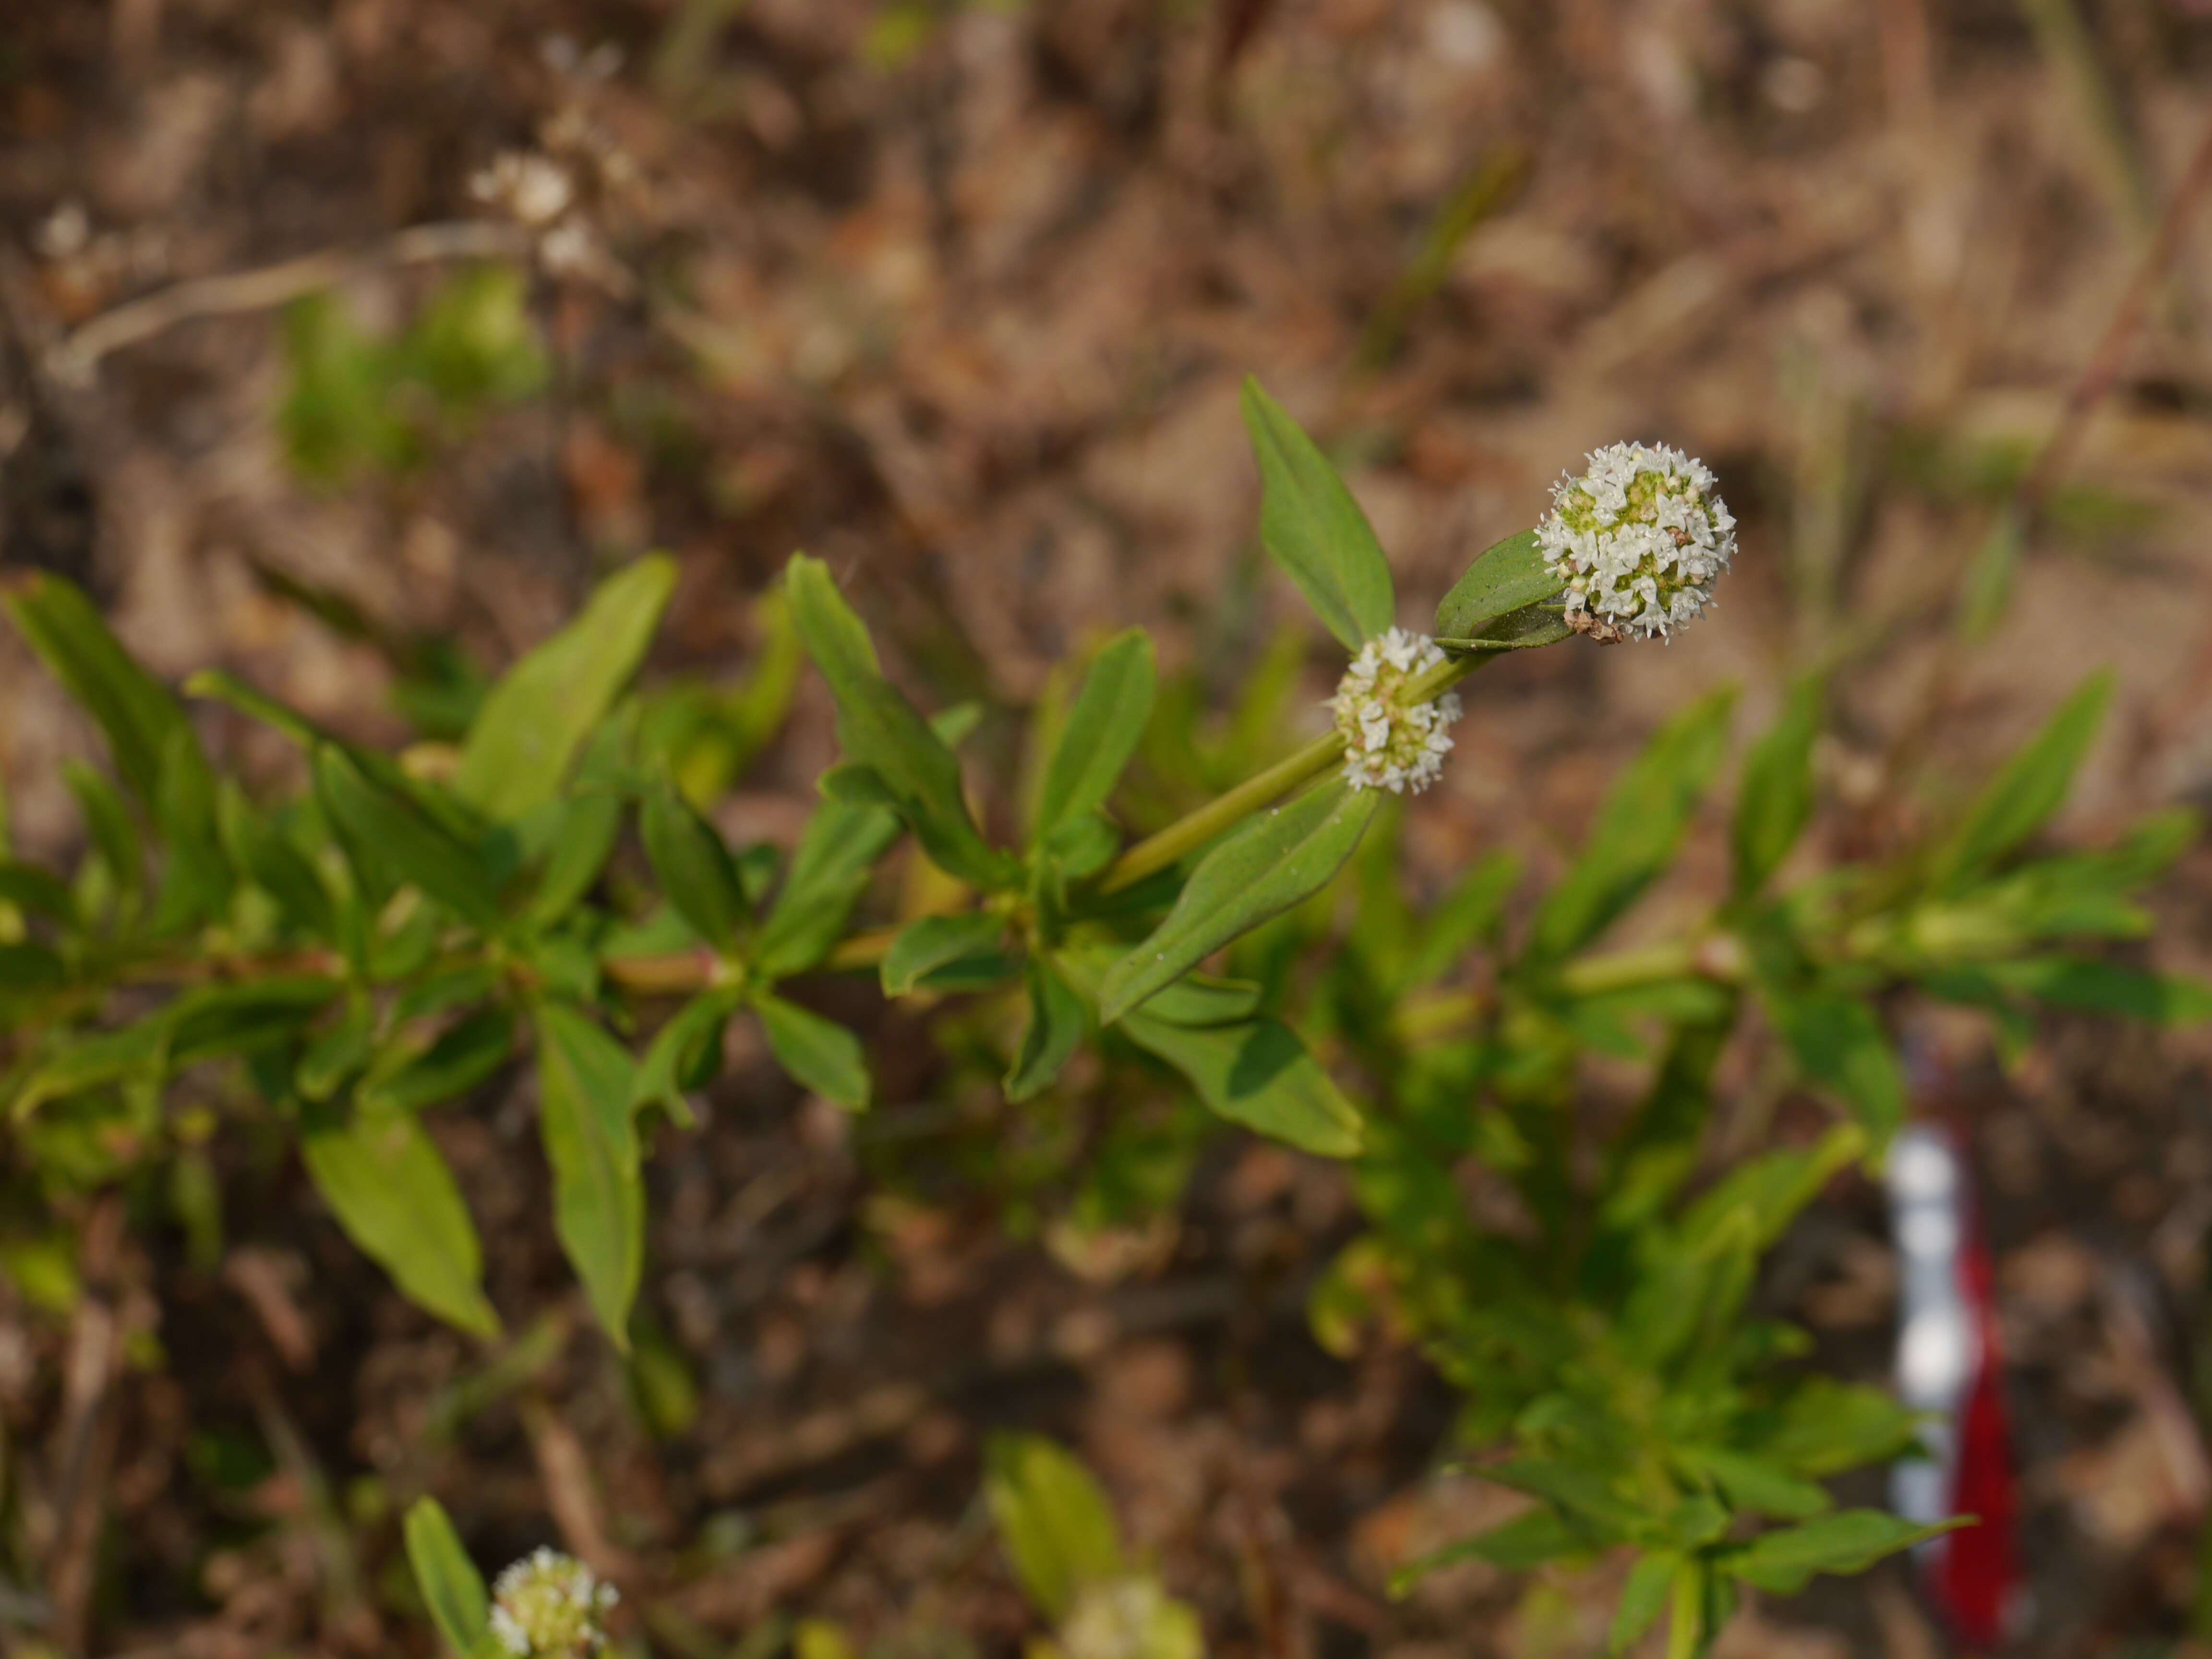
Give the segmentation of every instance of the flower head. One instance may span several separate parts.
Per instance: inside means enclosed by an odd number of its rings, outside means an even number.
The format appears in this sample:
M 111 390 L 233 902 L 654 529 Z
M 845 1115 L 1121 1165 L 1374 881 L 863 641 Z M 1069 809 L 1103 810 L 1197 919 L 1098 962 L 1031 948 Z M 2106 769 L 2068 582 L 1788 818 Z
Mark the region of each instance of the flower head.
M 605 1641 L 603 1617 L 619 1598 L 614 1587 L 600 1583 L 581 1561 L 542 1547 L 529 1556 L 507 1566 L 494 1582 L 490 1629 L 501 1649 L 517 1659 L 584 1659 L 599 1650 Z
M 1328 704 L 1347 744 L 1344 776 L 1354 787 L 1422 792 L 1440 773 L 1443 757 L 1454 744 L 1445 728 L 1461 716 L 1461 701 L 1454 692 L 1416 704 L 1408 695 L 1409 684 L 1422 672 L 1444 661 L 1444 653 L 1427 637 L 1396 627 L 1364 644 Z
M 479 170 L 470 180 L 471 193 L 477 199 L 526 225 L 544 228 L 562 218 L 574 200 L 574 185 L 568 171 L 551 158 L 537 153 L 511 150 L 501 153 L 489 166 Z
M 1131 1577 L 1097 1583 L 1080 1591 L 1060 1632 L 1066 1659 L 1199 1659 L 1203 1644 L 1191 1609 L 1171 1598 L 1157 1581 L 1148 1577 Z
M 1555 487 L 1553 512 L 1536 531 L 1547 568 L 1566 580 L 1565 617 L 1570 626 L 1607 642 L 1634 635 L 1662 635 L 1698 617 L 1712 602 L 1711 586 L 1735 552 L 1735 519 L 1715 492 L 1715 476 L 1701 463 L 1668 447 L 1618 443 L 1592 453 L 1588 472 Z

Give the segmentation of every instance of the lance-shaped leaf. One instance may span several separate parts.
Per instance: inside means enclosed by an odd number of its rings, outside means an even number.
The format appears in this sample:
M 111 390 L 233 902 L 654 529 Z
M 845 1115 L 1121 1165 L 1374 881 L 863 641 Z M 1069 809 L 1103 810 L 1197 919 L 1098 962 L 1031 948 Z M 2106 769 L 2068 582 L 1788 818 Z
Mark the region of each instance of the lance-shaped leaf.
M 1861 999 L 1825 988 L 1779 988 L 1762 987 L 1764 1006 L 1808 1082 L 1839 1097 L 1881 1146 L 1903 1121 L 1905 1086 L 1892 1044 L 1874 1010 Z
M 773 1054 L 784 1070 L 802 1085 L 850 1111 L 864 1110 L 869 1103 L 870 1083 L 861 1043 L 849 1030 L 783 999 L 763 993 L 752 1002 Z
M 1484 645 L 1522 648 L 1564 639 L 1570 631 L 1559 608 L 1542 608 L 1559 599 L 1565 579 L 1547 567 L 1535 531 L 1530 528 L 1492 545 L 1478 556 L 1440 603 L 1435 618 L 1435 638 L 1447 652 L 1465 652 Z
M 1595 1546 L 1591 1536 L 1549 1506 L 1534 1509 L 1486 1531 L 1452 1542 L 1400 1568 L 1392 1577 L 1389 1590 L 1394 1596 L 1404 1596 L 1423 1576 L 1464 1560 L 1482 1560 L 1510 1571 L 1524 1571 L 1559 1558 L 1590 1553 Z
M 1698 803 L 1722 757 L 1734 691 L 1724 689 L 1698 700 L 1667 721 L 1607 793 L 1593 829 L 1575 861 L 1542 902 L 1532 932 L 1531 952 L 1542 958 L 1559 959 L 1582 947 L 1619 916 L 1671 860 Z
M 1215 950 L 1319 890 L 1345 863 L 1376 809 L 1381 795 L 1332 781 L 1249 820 L 1218 845 L 1194 870 L 1174 908 L 1158 929 L 1109 972 L 1102 987 L 1100 1018 L 1109 1024 L 1185 974 Z
M 1802 1589 L 1815 1574 L 1855 1575 L 1887 1556 L 1961 1526 L 1973 1523 L 1974 1517 L 1960 1516 L 1932 1525 L 1917 1525 L 1891 1514 L 1869 1508 L 1842 1511 L 1762 1534 L 1725 1558 L 1725 1570 L 1750 1584 L 1775 1594 L 1790 1595 Z
M 1937 890 L 1954 890 L 2037 832 L 2063 803 L 2075 773 L 2100 723 L 2113 684 L 2109 672 L 2094 676 L 2075 690 L 2034 739 L 2010 758 L 1978 797 L 1959 827 L 1936 853 L 1930 883 Z
M 585 1288 L 599 1323 L 618 1348 L 628 1352 L 628 1318 L 641 1272 L 643 1252 L 643 1200 L 639 1176 L 639 1154 L 631 1114 L 633 1066 L 629 1053 L 587 1015 L 561 1003 L 547 1001 L 537 1007 L 541 1138 L 553 1174 L 556 1231 Z
M 889 811 L 830 802 L 819 806 L 806 823 L 783 884 L 754 944 L 753 963 L 761 975 L 774 981 L 817 966 L 836 943 L 853 908 L 867 888 L 874 866 L 898 836 L 898 819 Z
M 1820 728 L 1823 686 L 1818 676 L 1807 675 L 1792 683 L 1780 718 L 1753 746 L 1747 758 L 1731 827 L 1734 896 L 1741 899 L 1757 891 L 1778 866 L 1797 841 L 1813 805 L 1812 750 Z
M 838 741 L 851 761 L 872 772 L 883 796 L 908 824 L 931 860 L 949 872 L 984 888 L 1007 884 L 1016 872 L 1012 860 L 988 846 L 976 830 L 962 794 L 957 761 L 946 742 L 884 676 L 865 628 L 838 592 L 824 563 L 803 555 L 793 556 L 785 586 L 799 637 L 830 688 L 836 705 Z
M 917 989 L 960 989 L 1003 978 L 1010 967 L 1002 945 L 1006 927 L 1004 918 L 987 912 L 969 912 L 955 915 L 925 916 L 906 925 L 893 941 L 880 967 L 881 985 L 886 995 L 902 995 Z
M 2212 987 L 2199 980 L 2147 972 L 2110 962 L 2057 957 L 2038 957 L 1984 965 L 1982 971 L 1997 985 L 2054 1006 L 2122 1015 L 2163 1024 L 2182 1024 L 2212 1018 Z
M 664 777 L 646 790 L 641 809 L 640 829 L 647 854 L 672 904 L 709 945 L 720 951 L 731 950 L 750 916 L 738 870 L 720 837 Z
M 1243 385 L 1242 407 L 1262 481 L 1261 540 L 1270 556 L 1287 574 L 1322 621 L 1346 648 L 1356 652 L 1365 640 L 1387 631 L 1395 619 L 1395 593 L 1389 566 L 1369 520 L 1330 463 L 1293 419 L 1251 377 Z
M 677 567 L 665 556 L 641 559 L 603 583 L 574 620 L 521 658 L 493 688 L 469 729 L 455 781 L 460 796 L 496 822 L 516 818 L 554 797 L 574 756 L 641 664 L 673 588 Z
M 417 1587 L 447 1646 L 458 1659 L 472 1659 L 489 1637 L 490 1601 L 483 1579 L 467 1554 L 447 1513 L 434 1498 L 419 1498 L 406 1512 L 404 1528 L 406 1553 Z
M 1102 1489 L 1079 1462 L 1054 1443 L 1036 1435 L 1000 1434 L 986 1444 L 986 1498 L 1021 1584 L 1042 1613 L 1054 1620 L 1065 1618 L 1085 1588 L 1109 1582 L 1127 1570 L 1113 1516 Z
M 1132 1041 L 1183 1073 L 1212 1111 L 1318 1156 L 1350 1157 L 1361 1147 L 1361 1117 L 1291 1030 L 1269 1018 L 1205 1027 L 1175 1025 L 1138 1008 L 1125 1017 L 1121 1027 Z
M 1096 656 L 1061 732 L 1043 776 L 1032 842 L 1042 845 L 1064 825 L 1082 818 L 1103 805 L 1139 742 L 1154 700 L 1156 676 L 1153 643 L 1143 630 L 1132 629 L 1116 636 Z
M 319 796 L 356 861 L 382 866 L 487 932 L 498 932 L 505 923 L 494 872 L 476 852 L 405 795 L 373 777 L 346 751 L 334 745 L 323 745 L 315 755 Z
M 164 751 L 179 730 L 198 749 L 182 707 L 119 643 L 82 591 L 59 576 L 39 571 L 1 599 L 14 624 L 47 667 L 95 720 L 106 738 L 118 771 L 144 805 L 152 810 L 160 798 Z
M 633 1109 L 652 1103 L 659 1105 L 675 1122 L 686 1128 L 695 1127 L 697 1119 L 685 1097 L 687 1091 L 705 1086 L 720 1066 L 723 1031 L 743 996 L 735 988 L 714 988 L 690 999 L 655 1035 L 638 1067 L 633 1091 Z
M 1662 1613 L 1675 1577 L 1680 1558 L 1671 1553 L 1662 1552 L 1641 1555 L 1630 1572 L 1608 1630 L 1607 1651 L 1615 1656 L 1627 1653 Z
M 1007 1099 L 1017 1103 L 1032 1097 L 1049 1085 L 1083 1038 L 1087 1021 L 1081 1000 L 1051 962 L 1033 957 L 1024 966 L 1029 1015 L 1018 1052 L 1005 1083 Z
M 411 1115 L 309 1109 L 301 1144 L 303 1161 L 319 1192 L 348 1237 L 387 1272 L 408 1299 L 464 1331 L 486 1337 L 497 1335 L 500 1324 L 481 1288 L 482 1260 L 477 1235 L 445 1159 Z

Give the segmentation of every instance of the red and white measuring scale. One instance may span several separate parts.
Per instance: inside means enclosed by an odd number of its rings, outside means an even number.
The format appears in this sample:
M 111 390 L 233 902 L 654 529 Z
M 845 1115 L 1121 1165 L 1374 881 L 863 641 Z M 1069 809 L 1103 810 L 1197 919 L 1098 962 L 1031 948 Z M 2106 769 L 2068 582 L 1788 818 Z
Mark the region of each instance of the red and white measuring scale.
M 1924 1121 L 1902 1130 L 1890 1149 L 1885 1173 L 1900 1275 L 1896 1383 L 1905 1403 L 1928 1416 L 1922 1435 L 1928 1458 L 1899 1463 L 1893 1474 L 1892 1504 L 1903 1517 L 1926 1524 L 1958 1514 L 1974 1514 L 1980 1521 L 1924 1543 L 1917 1553 L 1931 1596 L 1962 1644 L 1981 1650 L 1996 1646 L 2015 1625 L 2022 1600 L 2016 1543 L 2016 1498 L 1989 1253 L 1980 1230 L 1969 1162 L 1960 1138 L 1946 1126 Z

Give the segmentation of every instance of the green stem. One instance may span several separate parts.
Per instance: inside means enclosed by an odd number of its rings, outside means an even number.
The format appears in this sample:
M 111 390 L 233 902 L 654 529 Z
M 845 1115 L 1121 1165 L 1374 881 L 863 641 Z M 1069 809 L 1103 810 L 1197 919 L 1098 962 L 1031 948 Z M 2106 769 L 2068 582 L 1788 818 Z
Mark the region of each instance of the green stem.
M 1344 752 L 1342 732 L 1331 731 L 1127 850 L 1100 877 L 1097 890 L 1103 894 L 1118 890 L 1174 864 L 1297 787 L 1330 770 Z M 1407 688 L 1409 704 L 1428 702 L 1489 661 L 1493 653 L 1451 657 L 1421 674 Z

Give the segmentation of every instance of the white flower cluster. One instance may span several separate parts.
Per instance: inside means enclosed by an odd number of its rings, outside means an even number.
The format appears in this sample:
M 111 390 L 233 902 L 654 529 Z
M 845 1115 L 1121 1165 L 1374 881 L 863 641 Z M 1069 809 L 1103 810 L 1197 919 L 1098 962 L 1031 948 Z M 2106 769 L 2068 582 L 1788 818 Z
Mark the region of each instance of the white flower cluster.
M 1711 586 L 1735 550 L 1735 519 L 1714 491 L 1715 476 L 1702 463 L 1671 447 L 1617 443 L 1591 453 L 1589 471 L 1555 487 L 1553 512 L 1536 531 L 1549 569 L 1566 578 L 1565 613 L 1569 625 L 1603 640 L 1660 635 L 1698 617 L 1712 601 Z
M 501 1648 L 516 1659 L 581 1659 L 598 1651 L 605 1641 L 604 1615 L 619 1599 L 614 1586 L 600 1584 L 588 1568 L 574 1558 L 543 1547 L 504 1569 L 494 1583 L 490 1630 Z
M 1081 1591 L 1059 1634 L 1066 1659 L 1199 1659 L 1203 1647 L 1190 1609 L 1173 1601 L 1155 1579 L 1139 1577 L 1119 1578 L 1091 1585 Z
M 524 224 L 542 229 L 551 225 L 566 213 L 575 199 L 575 185 L 568 171 L 550 157 L 535 152 L 509 150 L 498 155 L 490 165 L 477 171 L 470 180 L 470 191 L 477 199 Z
M 1423 791 L 1440 773 L 1443 757 L 1454 744 L 1445 728 L 1461 717 L 1462 705 L 1455 692 L 1414 705 L 1406 694 L 1413 678 L 1445 660 L 1443 653 L 1427 637 L 1395 627 L 1364 644 L 1328 704 L 1347 744 L 1344 777 L 1356 788 L 1381 787 L 1397 793 Z

